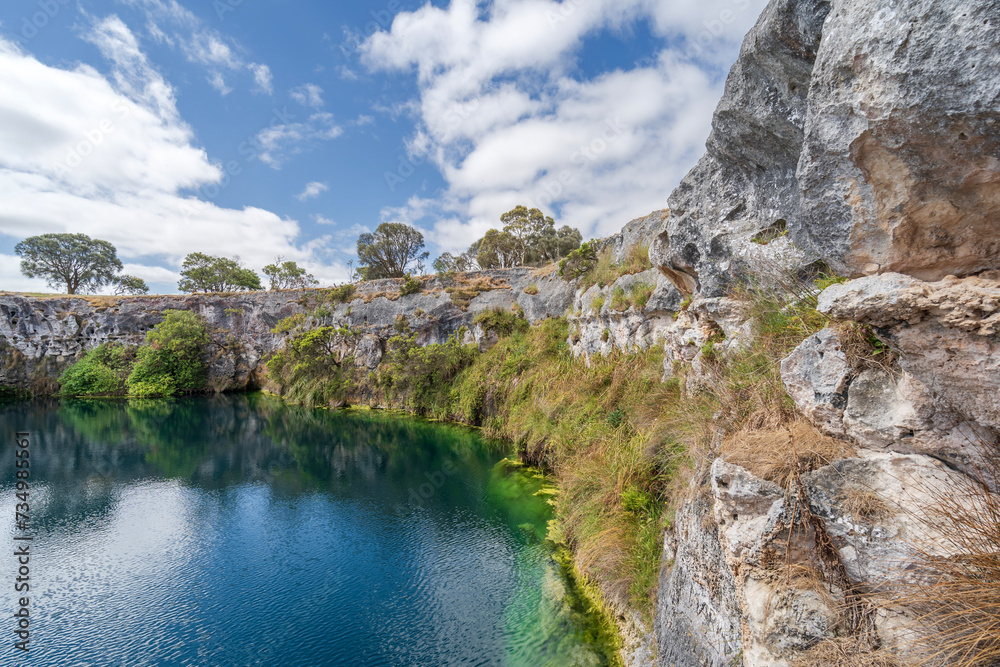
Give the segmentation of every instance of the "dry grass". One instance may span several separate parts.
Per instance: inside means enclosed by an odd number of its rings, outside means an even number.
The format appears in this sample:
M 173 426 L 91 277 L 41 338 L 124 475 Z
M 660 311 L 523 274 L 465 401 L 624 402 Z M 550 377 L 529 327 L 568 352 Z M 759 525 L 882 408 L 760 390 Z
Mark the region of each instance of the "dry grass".
M 924 509 L 927 527 L 940 535 L 932 544 L 916 545 L 916 555 L 909 567 L 920 574 L 899 583 L 894 603 L 904 610 L 911 619 L 904 627 L 909 650 L 918 665 L 955 665 L 959 667 L 984 667 L 1000 665 L 1000 496 L 993 492 L 1000 472 L 1000 460 L 992 459 L 987 472 L 945 493 L 939 490 L 933 504 Z
M 850 444 L 824 435 L 804 419 L 796 419 L 782 428 L 765 430 L 745 429 L 726 439 L 723 444 L 722 455 L 726 461 L 743 467 L 759 477 L 773 482 L 785 488 L 798 476 L 855 454 L 857 450 Z
M 894 374 L 898 371 L 898 354 L 876 337 L 869 326 L 853 322 L 839 322 L 834 325 L 840 339 L 842 349 L 850 366 L 859 372 L 868 369 L 881 369 Z
M 815 646 L 793 662 L 794 667 L 900 667 L 900 664 L 894 655 L 884 650 L 872 650 L 866 641 L 855 637 L 847 637 L 826 640 Z
M 849 514 L 857 521 L 877 522 L 891 515 L 892 511 L 880 495 L 869 489 L 851 487 L 837 498 L 838 505 L 841 509 Z
M 530 274 L 532 278 L 540 278 L 552 276 L 558 273 L 559 268 L 557 263 L 553 263 L 533 269 Z

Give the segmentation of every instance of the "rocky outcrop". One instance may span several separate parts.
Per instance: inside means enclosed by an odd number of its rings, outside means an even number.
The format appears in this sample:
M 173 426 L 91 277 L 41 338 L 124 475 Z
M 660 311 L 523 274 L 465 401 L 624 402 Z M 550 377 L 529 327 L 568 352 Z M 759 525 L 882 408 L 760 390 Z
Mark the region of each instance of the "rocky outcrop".
M 667 542 L 657 620 L 661 665 L 719 664 L 711 648 L 739 622 L 738 647 L 743 665 L 787 665 L 823 640 L 868 632 L 872 643 L 906 655 L 907 643 L 898 636 L 899 620 L 888 606 L 868 610 L 877 622 L 863 631 L 839 611 L 858 603 L 850 592 L 862 585 L 890 594 L 916 544 L 946 543 L 927 529 L 926 508 L 982 470 L 986 453 L 1000 443 L 999 367 L 1000 270 L 1000 79 L 997 72 L 1000 8 L 991 0 L 953 2 L 874 0 L 772 0 L 745 41 L 714 117 L 705 155 L 668 199 L 670 215 L 650 251 L 651 262 L 686 298 L 685 307 L 659 326 L 669 366 L 684 365 L 688 382 L 712 370 L 703 363 L 706 350 L 733 351 L 751 334 L 740 308 L 725 296 L 735 282 L 777 283 L 827 270 L 855 280 L 824 290 L 818 308 L 835 322 L 800 345 L 780 366 L 784 383 L 799 412 L 824 433 L 859 446 L 859 454 L 799 476 L 795 489 L 781 488 L 721 459 L 714 463 L 709 482 L 695 481 L 695 498 L 679 511 L 677 525 L 695 545 L 719 544 L 682 564 L 683 547 Z M 705 592 L 704 568 L 717 566 L 722 557 L 732 590 Z M 688 517 L 704 512 L 711 507 L 718 527 L 693 531 Z M 810 575 L 789 578 L 789 562 Z M 604 351 L 592 342 L 581 352 Z M 772 562 L 784 563 L 781 578 Z
M 348 303 L 331 303 L 331 291 L 322 289 L 234 294 L 140 297 L 71 297 L 37 298 L 0 294 L 0 387 L 49 393 L 57 389 L 54 379 L 85 352 L 107 341 L 138 346 L 147 332 L 160 321 L 164 310 L 188 310 L 203 316 L 210 330 L 208 383 L 216 391 L 240 390 L 262 386 L 263 362 L 285 339 L 272 331 L 280 320 L 295 315 L 308 316 L 312 324 L 345 327 L 359 333 L 342 353 L 355 356 L 356 364 L 375 370 L 381 359 L 387 338 L 405 332 L 415 332 L 420 344 L 442 343 L 465 326 L 469 329 L 467 342 L 486 343 L 486 335 L 474 321 L 476 314 L 490 309 L 519 310 L 531 322 L 564 315 L 573 301 L 573 287 L 553 274 L 542 275 L 530 269 L 522 268 L 424 279 L 420 292 L 400 297 L 401 280 L 379 280 L 359 284 Z
M 836 271 L 853 277 L 892 270 L 930 281 L 995 268 L 1000 244 L 997 223 L 1000 204 L 1000 81 L 995 74 L 1000 63 L 1000 11 L 993 0 L 965 0 L 960 2 L 872 0 L 834 2 L 825 23 L 809 90 L 803 149 L 797 172 L 803 201 L 800 214 L 791 219 L 790 232 L 796 243 L 826 260 Z
M 930 283 L 899 274 L 873 276 L 830 287 L 820 295 L 819 309 L 839 320 L 867 325 L 898 358 L 897 365 L 853 368 L 842 349 L 840 333 L 834 328 L 826 329 L 803 343 L 783 364 L 782 375 L 797 406 L 827 433 L 850 439 L 865 448 L 930 455 L 968 472 L 982 465 L 983 451 L 1000 440 L 1000 274 L 993 272 L 963 279 L 952 278 Z
M 744 41 L 740 56 L 729 75 L 723 98 L 716 111 L 705 155 L 669 197 L 670 218 L 651 250 L 650 259 L 685 294 L 698 293 L 705 297 L 722 296 L 732 277 L 752 268 L 806 264 L 806 255 L 794 247 L 786 234 L 799 212 L 800 192 L 796 171 L 802 149 L 812 71 L 830 3 L 818 0 L 773 0 Z

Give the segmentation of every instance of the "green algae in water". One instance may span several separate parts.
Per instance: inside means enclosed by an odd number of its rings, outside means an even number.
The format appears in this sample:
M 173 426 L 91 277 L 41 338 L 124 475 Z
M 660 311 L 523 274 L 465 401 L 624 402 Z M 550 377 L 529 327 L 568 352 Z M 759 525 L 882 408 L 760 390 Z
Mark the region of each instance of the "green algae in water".
M 516 667 L 597 667 L 620 665 L 617 650 L 617 633 L 610 620 L 588 595 L 583 584 L 578 581 L 569 550 L 553 532 L 556 488 L 540 471 L 505 458 L 494 467 L 487 489 L 488 499 L 503 511 L 512 530 L 531 546 L 520 552 L 517 571 L 522 575 L 516 589 L 518 593 L 506 609 L 503 620 L 508 641 L 505 664 Z

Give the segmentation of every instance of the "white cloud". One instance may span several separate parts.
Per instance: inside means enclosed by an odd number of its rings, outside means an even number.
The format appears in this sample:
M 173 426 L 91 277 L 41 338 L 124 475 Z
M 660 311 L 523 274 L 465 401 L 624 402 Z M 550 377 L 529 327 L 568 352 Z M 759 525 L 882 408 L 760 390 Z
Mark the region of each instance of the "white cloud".
M 317 197 L 324 192 L 328 191 L 328 186 L 323 183 L 314 181 L 307 184 L 302 192 L 295 197 L 300 201 L 305 201 Z
M 253 73 L 255 84 L 254 92 L 269 94 L 273 94 L 272 74 L 269 67 L 263 64 L 251 63 L 247 67 Z
M 215 72 L 207 79 L 210 84 L 214 88 L 222 95 L 224 96 L 233 91 L 232 88 L 227 85 L 224 78 L 220 72 Z
M 186 56 L 190 61 L 210 66 L 221 67 L 228 69 L 236 69 L 242 66 L 242 62 L 234 53 L 232 49 L 217 32 L 203 30 L 193 34 L 191 39 L 183 44 L 183 49 Z
M 316 108 L 322 107 L 324 103 L 322 97 L 323 89 L 317 85 L 309 83 L 295 88 L 290 91 L 291 98 L 301 105 Z
M 343 133 L 343 128 L 335 123 L 331 113 L 318 113 L 310 116 L 306 122 L 284 123 L 271 126 L 259 132 L 255 139 L 261 150 L 258 156 L 261 161 L 275 169 L 280 169 L 289 156 L 301 153 L 309 147 L 312 142 L 336 139 Z
M 388 31 L 379 31 L 358 46 L 363 62 L 370 70 L 413 72 L 419 87 L 419 98 L 394 110 L 415 114 L 418 124 L 406 144 L 411 155 L 426 158 L 440 170 L 448 186 L 437 200 L 414 197 L 403 207 L 384 211 L 382 215 L 426 226 L 428 238 L 446 250 L 461 249 L 491 226 L 499 226 L 499 214 L 521 203 L 560 213 L 560 222 L 579 227 L 585 235 L 610 235 L 631 218 L 665 206 L 670 191 L 703 151 L 714 108 L 722 92 L 724 70 L 735 57 L 742 38 L 767 0 L 707 0 L 697 3 L 674 0 L 562 0 L 500 0 L 487 4 L 470 0 L 453 0 L 444 8 L 428 4 L 415 11 L 398 13 Z M 647 22 L 662 40 L 659 52 L 629 67 L 582 79 L 575 63 L 585 40 L 606 30 L 626 35 L 637 21 Z M 398 187 L 420 187 L 415 181 Z
M 320 214 L 314 215 L 314 220 L 317 224 L 324 225 L 329 225 L 333 226 L 337 224 L 334 220 L 327 218 Z
M 148 279 L 162 283 L 153 289 L 174 290 L 176 284 L 164 284 L 186 254 L 195 251 L 228 256 L 238 254 L 251 267 L 258 269 L 278 255 L 324 268 L 321 273 L 347 276 L 344 266 L 321 259 L 332 252 L 319 240 L 301 244 L 299 224 L 259 208 L 229 209 L 181 193 L 223 183 L 223 173 L 194 142 L 193 132 L 178 115 L 173 89 L 148 62 L 130 31 L 114 16 L 95 23 L 88 37 L 112 63 L 110 81 L 86 64 L 67 70 L 46 65 L 0 39 L 0 192 L 4 192 L 4 206 L 0 211 L 0 233 L 17 241 L 31 235 L 53 232 L 79 232 L 114 243 L 122 259 Z M 14 289 L 28 289 L 5 271 L 0 271 L 0 281 Z
M 0 291 L 19 292 L 50 292 L 51 290 L 44 279 L 25 277 L 20 271 L 20 256 L 0 254 Z
M 243 54 L 245 50 L 235 41 L 223 35 L 217 30 L 207 27 L 192 13 L 174 0 L 117 0 L 127 5 L 142 8 L 146 15 L 146 31 L 155 42 L 179 49 L 188 61 L 203 66 L 207 71 L 207 81 L 222 95 L 226 95 L 234 89 L 227 83 L 223 72 L 250 71 L 254 80 L 253 92 L 270 94 L 272 90 L 270 69 L 265 65 L 245 61 Z

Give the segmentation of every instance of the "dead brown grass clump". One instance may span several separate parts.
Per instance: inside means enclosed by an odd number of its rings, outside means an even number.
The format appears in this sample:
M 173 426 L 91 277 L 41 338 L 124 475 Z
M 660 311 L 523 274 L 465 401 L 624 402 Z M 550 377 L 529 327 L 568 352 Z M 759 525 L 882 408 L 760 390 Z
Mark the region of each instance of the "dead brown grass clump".
M 858 372 L 869 369 L 881 369 L 891 373 L 895 372 L 898 368 L 898 353 L 879 339 L 869 326 L 855 322 L 840 322 L 835 325 L 841 344 L 841 348 L 845 355 L 850 366 Z
M 874 490 L 852 487 L 842 494 L 837 499 L 839 506 L 856 520 L 861 521 L 875 522 L 887 517 L 892 513 L 885 501 Z
M 826 640 L 815 646 L 794 661 L 795 667 L 901 667 L 896 657 L 886 650 L 872 650 L 866 641 L 855 637 L 846 637 Z
M 855 454 L 857 450 L 848 443 L 824 435 L 808 422 L 802 419 L 796 419 L 783 428 L 764 430 L 742 430 L 723 442 L 722 455 L 727 462 L 742 466 L 757 476 L 780 485 L 785 489 L 798 476 Z
M 933 506 L 926 507 L 925 525 L 939 535 L 932 544 L 918 545 L 911 567 L 919 574 L 899 584 L 895 601 L 912 619 L 905 628 L 911 650 L 919 665 L 956 665 L 960 667 L 984 667 L 1000 665 L 1000 496 L 990 490 L 1000 478 L 1000 459 L 989 463 L 990 471 L 935 499 Z

